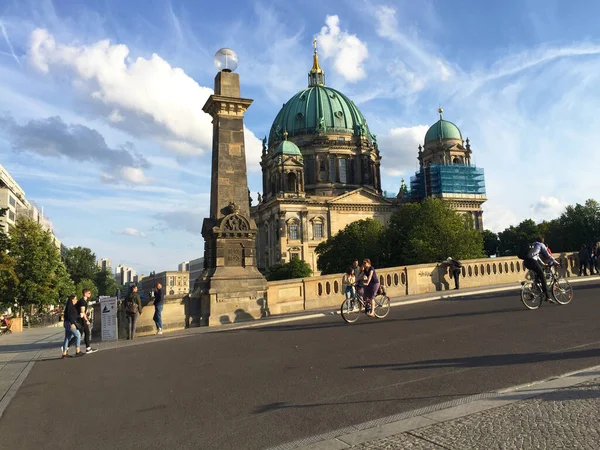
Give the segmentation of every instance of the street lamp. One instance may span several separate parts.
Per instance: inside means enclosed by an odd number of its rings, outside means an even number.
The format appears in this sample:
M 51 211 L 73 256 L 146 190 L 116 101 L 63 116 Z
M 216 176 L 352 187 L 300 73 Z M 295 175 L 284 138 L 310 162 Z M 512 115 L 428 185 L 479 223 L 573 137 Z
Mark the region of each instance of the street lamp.
M 232 49 L 226 48 L 222 48 L 215 53 L 214 60 L 215 66 L 221 71 L 230 72 L 235 71 L 238 65 L 238 58 L 236 54 Z

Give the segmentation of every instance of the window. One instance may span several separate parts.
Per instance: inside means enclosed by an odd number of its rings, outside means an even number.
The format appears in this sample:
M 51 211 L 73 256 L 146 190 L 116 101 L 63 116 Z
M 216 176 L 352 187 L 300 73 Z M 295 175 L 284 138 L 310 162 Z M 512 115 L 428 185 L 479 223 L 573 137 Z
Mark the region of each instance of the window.
M 333 183 L 333 182 L 337 181 L 335 179 L 335 157 L 331 156 L 329 158 L 329 181 Z
M 299 239 L 298 234 L 298 226 L 297 224 L 293 224 L 289 226 L 289 235 L 290 239 L 295 240 Z
M 9 196 L 9 201 L 10 205 L 14 207 L 16 204 L 16 200 L 11 196 Z
M 174 277 L 169 277 L 169 284 L 170 286 L 174 286 L 175 285 L 174 281 Z
M 9 219 L 12 221 L 16 220 L 15 219 L 15 215 L 13 211 L 9 211 Z
M 323 224 L 321 223 L 315 223 L 313 229 L 314 239 L 321 239 L 323 236 Z
M 290 256 L 290 260 L 293 260 L 295 258 L 300 259 L 300 254 L 298 253 L 291 253 Z
M 346 159 L 340 159 L 339 161 L 340 181 L 342 183 L 347 183 L 347 166 L 348 160 Z
M 343 142 L 345 141 L 345 137 L 338 137 L 338 141 Z

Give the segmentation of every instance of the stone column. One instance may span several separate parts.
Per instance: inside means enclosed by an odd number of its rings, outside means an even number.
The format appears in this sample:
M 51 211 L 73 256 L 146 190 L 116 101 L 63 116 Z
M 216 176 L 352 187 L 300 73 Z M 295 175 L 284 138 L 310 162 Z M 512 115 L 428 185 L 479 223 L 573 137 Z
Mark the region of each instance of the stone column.
M 200 305 L 200 311 L 191 312 L 193 325 L 213 325 L 261 317 L 261 308 L 266 305 L 266 281 L 256 267 L 255 253 L 257 228 L 250 216 L 244 138 L 243 116 L 253 100 L 240 97 L 239 75 L 228 71 L 220 71 L 215 78 L 215 94 L 210 96 L 202 110 L 213 117 L 212 173 L 211 184 L 210 217 L 204 219 L 202 232 L 205 242 L 205 255 L 206 267 L 199 281 L 199 287 L 192 295 L 193 302 Z

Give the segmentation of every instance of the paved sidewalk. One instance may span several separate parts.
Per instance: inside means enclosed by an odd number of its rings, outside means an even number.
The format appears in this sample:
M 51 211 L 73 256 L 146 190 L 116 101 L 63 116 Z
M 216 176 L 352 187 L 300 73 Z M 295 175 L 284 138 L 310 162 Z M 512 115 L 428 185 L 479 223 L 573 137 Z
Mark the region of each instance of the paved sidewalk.
M 49 327 L 42 328 L 25 329 L 21 332 L 0 336 L 0 417 L 35 363 L 47 351 L 53 350 L 56 355 L 60 353 L 59 347 L 64 335 L 64 328 Z
M 358 425 L 324 435 L 278 446 L 277 450 L 292 449 L 333 450 L 344 449 L 367 450 L 385 450 L 400 449 L 423 450 L 460 449 L 521 449 L 558 448 L 597 449 L 600 445 L 600 365 L 592 368 L 537 383 L 513 388 L 499 392 L 482 394 Z

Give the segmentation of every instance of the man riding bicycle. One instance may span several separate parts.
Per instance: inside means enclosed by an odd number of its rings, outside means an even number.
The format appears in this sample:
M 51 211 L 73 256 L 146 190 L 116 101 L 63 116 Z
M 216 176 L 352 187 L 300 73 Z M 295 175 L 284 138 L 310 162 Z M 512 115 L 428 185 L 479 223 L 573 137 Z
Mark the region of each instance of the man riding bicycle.
M 537 279 L 541 282 L 543 290 L 547 300 L 552 301 L 548 288 L 547 282 L 543 267 L 546 265 L 550 266 L 559 265 L 558 261 L 549 253 L 544 241 L 543 237 L 537 237 L 534 243 L 528 244 L 526 249 L 523 251 L 521 256 L 524 262 L 523 265 L 528 269 L 532 270 L 535 274 Z

